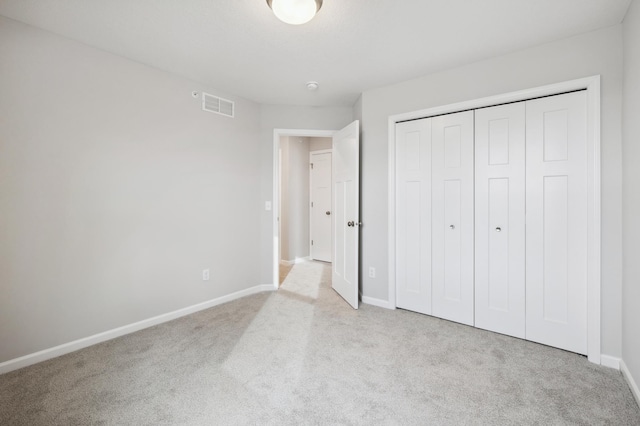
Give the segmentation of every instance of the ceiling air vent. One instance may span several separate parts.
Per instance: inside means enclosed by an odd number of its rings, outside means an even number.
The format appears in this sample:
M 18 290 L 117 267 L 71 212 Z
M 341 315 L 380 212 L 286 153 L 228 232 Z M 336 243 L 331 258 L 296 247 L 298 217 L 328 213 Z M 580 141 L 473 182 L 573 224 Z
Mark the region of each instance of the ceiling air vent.
M 211 112 L 223 115 L 229 117 L 234 118 L 234 102 L 206 93 L 202 93 L 202 109 L 205 111 Z

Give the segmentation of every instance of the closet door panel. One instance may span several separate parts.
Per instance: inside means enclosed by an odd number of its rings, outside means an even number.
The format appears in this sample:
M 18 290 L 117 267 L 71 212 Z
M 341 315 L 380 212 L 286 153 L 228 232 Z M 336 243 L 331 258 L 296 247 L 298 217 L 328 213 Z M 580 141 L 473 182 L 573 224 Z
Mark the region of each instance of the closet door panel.
M 525 338 L 525 103 L 521 102 L 477 110 L 475 118 L 475 312 L 475 326 L 481 328 L 521 338 Z
M 527 138 L 526 147 L 527 185 L 526 298 L 526 339 L 583 354 L 587 353 L 587 155 L 586 147 L 587 127 L 586 91 L 581 91 L 526 102 L 527 116 Z
M 474 111 L 466 111 L 432 118 L 432 308 L 434 316 L 470 325 L 474 324 L 474 284 L 473 259 L 474 223 L 473 215 L 474 205 L 474 150 L 473 129 Z
M 396 303 L 397 307 L 431 315 L 431 119 L 423 119 L 396 124 Z
M 444 204 L 443 202 L 445 223 L 450 223 L 448 232 L 445 232 L 443 240 L 444 246 L 443 268 L 444 273 L 442 286 L 445 300 L 460 302 L 462 295 L 462 260 L 463 256 L 462 245 L 462 236 L 460 232 L 461 210 L 461 180 L 458 179 L 444 180 Z

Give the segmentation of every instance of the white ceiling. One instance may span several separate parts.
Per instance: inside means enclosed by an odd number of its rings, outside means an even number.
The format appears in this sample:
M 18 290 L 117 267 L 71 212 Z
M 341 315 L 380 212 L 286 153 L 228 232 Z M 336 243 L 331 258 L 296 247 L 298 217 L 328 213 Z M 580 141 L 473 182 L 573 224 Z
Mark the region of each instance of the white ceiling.
M 277 20 L 264 0 L 0 0 L 0 14 L 140 62 L 193 79 L 212 87 L 262 103 L 301 105 L 352 105 L 364 90 L 386 85 L 490 57 L 620 23 L 631 0 L 325 0 L 322 9 L 310 23 L 300 26 L 290 26 Z M 321 85 L 317 92 L 306 91 L 305 82 L 316 79 Z

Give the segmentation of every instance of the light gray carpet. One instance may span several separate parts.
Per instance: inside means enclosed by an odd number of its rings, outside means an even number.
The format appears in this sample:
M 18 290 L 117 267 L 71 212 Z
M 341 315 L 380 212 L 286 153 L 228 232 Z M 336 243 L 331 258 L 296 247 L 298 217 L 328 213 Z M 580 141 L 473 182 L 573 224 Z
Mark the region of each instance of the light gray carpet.
M 325 264 L 311 262 L 295 265 L 279 292 L 252 296 L 33 366 L 0 376 L 0 425 L 49 425 L 102 424 L 115 425 L 222 424 L 255 425 L 341 424 L 464 425 L 536 424 L 543 425 L 591 424 L 640 425 L 640 410 L 619 372 L 590 364 L 584 357 L 540 345 L 409 312 L 386 310 L 365 305 L 358 311 L 351 310 L 329 287 L 330 269 Z

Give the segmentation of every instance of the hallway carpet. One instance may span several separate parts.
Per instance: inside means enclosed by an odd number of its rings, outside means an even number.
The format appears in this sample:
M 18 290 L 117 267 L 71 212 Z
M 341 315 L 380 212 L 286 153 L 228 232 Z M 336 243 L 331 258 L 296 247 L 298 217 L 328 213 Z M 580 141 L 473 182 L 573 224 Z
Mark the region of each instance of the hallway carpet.
M 390 425 L 640 425 L 640 411 L 628 387 L 619 372 L 589 363 L 583 356 L 406 311 L 390 311 L 363 304 L 358 311 L 351 309 L 330 287 L 330 266 L 320 263 L 310 262 L 295 265 L 279 291 L 251 296 L 45 362 L 0 376 L 0 425 L 299 425 L 303 424 Z
M 291 270 L 293 266 L 293 264 L 286 264 L 280 263 L 279 266 L 279 285 L 282 285 L 288 274 Z

